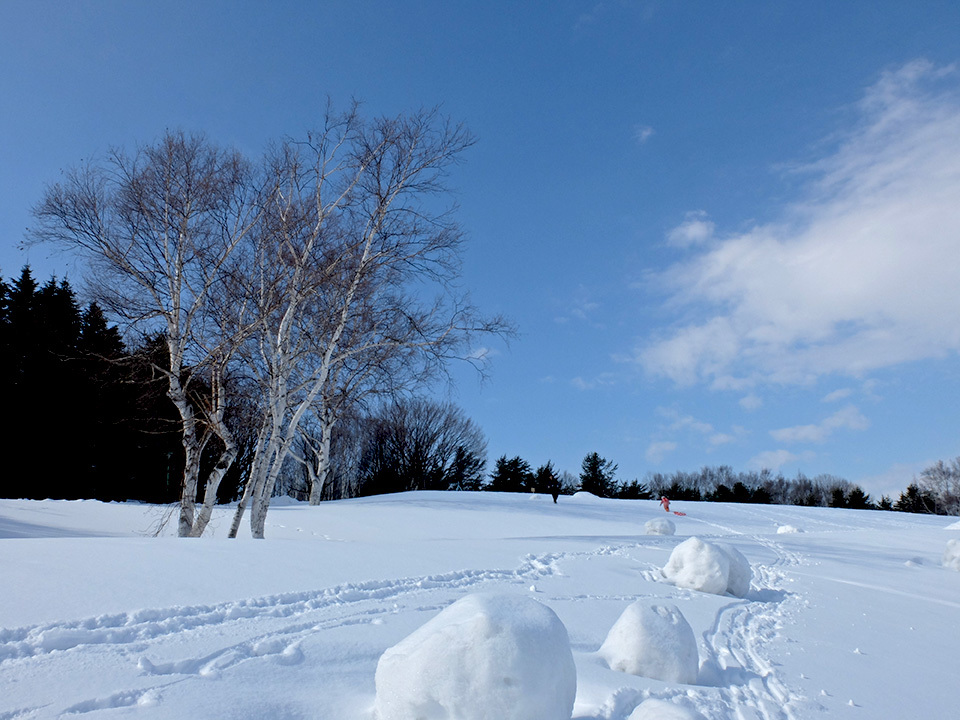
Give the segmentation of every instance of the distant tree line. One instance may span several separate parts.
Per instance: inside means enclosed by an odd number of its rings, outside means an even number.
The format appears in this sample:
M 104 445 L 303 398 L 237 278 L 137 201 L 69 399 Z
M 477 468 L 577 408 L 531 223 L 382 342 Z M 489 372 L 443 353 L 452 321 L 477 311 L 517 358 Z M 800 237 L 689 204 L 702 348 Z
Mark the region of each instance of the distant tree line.
M 6 467 L 0 479 L 1 497 L 131 500 L 168 504 L 180 499 L 184 459 L 179 415 L 169 395 L 165 369 L 168 345 L 162 336 L 143 336 L 129 348 L 95 301 L 82 308 L 68 281 L 52 278 L 40 286 L 26 266 L 18 277 L 0 285 L 0 382 L 14 421 L 0 439 Z M 787 477 L 767 471 L 736 472 L 728 466 L 704 467 L 695 472 L 651 473 L 642 480 L 618 480 L 616 464 L 593 451 L 584 457 L 579 475 L 558 471 L 550 461 L 535 468 L 520 456 L 498 458 L 488 475 L 486 471 L 486 441 L 481 429 L 454 404 L 400 394 L 345 409 L 324 449 L 324 430 L 307 420 L 283 465 L 274 493 L 309 499 L 316 486 L 317 454 L 326 453 L 328 469 L 320 501 L 413 490 L 458 490 L 560 494 L 584 491 L 604 498 L 645 499 L 666 496 L 674 500 L 800 505 L 960 515 L 960 458 L 926 467 L 895 501 L 885 496 L 875 502 L 858 486 L 833 475 Z M 218 487 L 215 502 L 237 501 L 256 450 L 257 411 L 239 388 L 225 406 L 224 419 L 234 441 L 237 455 Z M 222 454 L 222 441 L 202 426 L 201 472 L 207 473 Z M 200 368 L 182 367 L 183 384 L 202 397 L 210 392 L 210 379 Z M 243 379 L 223 378 L 241 385 Z

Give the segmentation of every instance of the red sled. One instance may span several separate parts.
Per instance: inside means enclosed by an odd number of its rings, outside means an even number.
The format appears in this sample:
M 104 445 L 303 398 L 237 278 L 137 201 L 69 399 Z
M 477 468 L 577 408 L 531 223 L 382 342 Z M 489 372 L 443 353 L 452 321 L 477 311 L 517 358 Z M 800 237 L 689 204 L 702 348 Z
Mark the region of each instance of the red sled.
M 677 516 L 686 516 L 686 513 L 677 511 L 673 511 L 673 514 Z

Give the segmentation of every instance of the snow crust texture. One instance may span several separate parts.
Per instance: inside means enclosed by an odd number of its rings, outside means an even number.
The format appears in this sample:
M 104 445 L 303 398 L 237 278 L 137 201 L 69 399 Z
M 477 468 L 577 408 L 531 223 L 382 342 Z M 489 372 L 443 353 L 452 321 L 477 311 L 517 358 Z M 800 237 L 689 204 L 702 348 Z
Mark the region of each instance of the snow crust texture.
M 696 639 L 692 628 L 677 607 L 669 604 L 657 605 L 642 601 L 637 601 L 626 608 L 609 632 L 598 653 L 606 661 L 611 669 L 630 674 L 675 683 L 694 684 L 697 678 L 699 662 Z
M 671 582 L 679 587 L 720 595 L 727 593 L 739 597 L 744 597 L 748 593 L 752 574 L 749 562 L 740 552 L 728 544 L 705 541 L 694 536 L 675 547 L 667 563 L 662 570 L 664 576 Z
M 576 670 L 566 628 L 550 608 L 526 596 L 477 593 L 461 598 L 382 655 L 376 670 L 376 709 L 379 720 L 440 720 L 448 718 L 460 720 L 570 720 L 576 693 Z
M 948 541 L 943 557 L 943 565 L 948 568 L 960 572 L 960 540 L 952 539 Z
M 666 701 L 654 699 L 648 699 L 639 705 L 628 718 L 628 720 L 704 720 L 704 716 L 697 712 Z
M 656 518 L 646 522 L 645 527 L 646 534 L 651 535 L 674 535 L 676 531 L 676 527 L 674 523 L 668 519 Z

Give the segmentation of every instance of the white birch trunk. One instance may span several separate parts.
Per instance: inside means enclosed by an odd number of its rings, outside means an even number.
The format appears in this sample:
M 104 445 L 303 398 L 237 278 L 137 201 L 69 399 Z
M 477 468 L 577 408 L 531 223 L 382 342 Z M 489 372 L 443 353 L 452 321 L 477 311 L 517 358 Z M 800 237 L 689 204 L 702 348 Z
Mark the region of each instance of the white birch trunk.
M 309 501 L 310 506 L 320 504 L 323 489 L 329 472 L 330 460 L 331 439 L 334 422 L 332 414 L 329 410 L 325 410 L 321 415 L 323 419 L 320 426 L 321 438 L 316 454 L 316 462 L 309 465 L 309 473 L 311 483 Z

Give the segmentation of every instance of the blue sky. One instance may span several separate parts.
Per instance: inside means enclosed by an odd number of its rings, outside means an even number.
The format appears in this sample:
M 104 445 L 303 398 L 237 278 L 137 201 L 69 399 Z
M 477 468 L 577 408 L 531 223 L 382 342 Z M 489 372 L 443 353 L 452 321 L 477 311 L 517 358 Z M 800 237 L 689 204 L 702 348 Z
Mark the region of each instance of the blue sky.
M 81 286 L 82 269 L 43 248 L 18 251 L 32 206 L 61 170 L 115 146 L 151 141 L 169 127 L 200 131 L 256 156 L 269 140 L 315 127 L 328 95 L 338 106 L 360 98 L 370 114 L 393 114 L 433 105 L 466 124 L 479 139 L 453 177 L 468 239 L 463 278 L 478 306 L 511 316 L 522 335 L 508 347 L 491 343 L 492 377 L 484 386 L 460 369 L 455 399 L 486 431 L 491 458 L 516 455 L 577 473 L 584 454 L 595 451 L 619 464 L 621 479 L 717 464 L 847 477 L 874 494 L 898 492 L 927 464 L 960 455 L 960 323 L 960 4 L 953 2 L 525 2 L 166 2 L 5 0 L 0 37 L 0 272 L 8 279 L 28 261 L 42 280 L 54 272 Z

